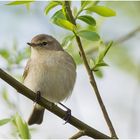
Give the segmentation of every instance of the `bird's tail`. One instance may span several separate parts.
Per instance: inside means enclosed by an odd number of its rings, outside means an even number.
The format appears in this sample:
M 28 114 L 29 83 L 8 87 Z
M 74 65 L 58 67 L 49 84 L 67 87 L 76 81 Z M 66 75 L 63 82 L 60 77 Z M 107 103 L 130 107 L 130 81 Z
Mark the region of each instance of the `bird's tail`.
M 37 124 L 41 124 L 43 120 L 44 112 L 45 109 L 41 106 L 37 104 L 36 103 L 31 114 L 29 118 L 28 123 L 30 125 Z

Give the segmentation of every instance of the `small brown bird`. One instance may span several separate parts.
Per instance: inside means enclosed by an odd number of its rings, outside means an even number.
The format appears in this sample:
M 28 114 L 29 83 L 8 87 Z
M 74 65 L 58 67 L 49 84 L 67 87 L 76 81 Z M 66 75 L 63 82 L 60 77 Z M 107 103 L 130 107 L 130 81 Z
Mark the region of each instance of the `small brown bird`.
M 27 43 L 31 48 L 31 56 L 27 63 L 23 76 L 24 80 L 24 85 L 26 86 L 36 93 L 40 92 L 41 96 L 54 103 L 58 103 L 63 100 L 68 98 L 71 94 L 73 89 L 76 77 L 76 66 L 74 61 L 72 57 L 65 51 L 63 49 L 60 44 L 56 39 L 49 35 L 44 34 L 40 34 L 36 36 L 31 40 L 31 43 Z M 30 125 L 35 124 L 41 124 L 43 120 L 44 111 L 45 109 L 41 106 L 39 104 L 35 104 L 34 107 L 33 111 L 28 121 L 29 126 Z

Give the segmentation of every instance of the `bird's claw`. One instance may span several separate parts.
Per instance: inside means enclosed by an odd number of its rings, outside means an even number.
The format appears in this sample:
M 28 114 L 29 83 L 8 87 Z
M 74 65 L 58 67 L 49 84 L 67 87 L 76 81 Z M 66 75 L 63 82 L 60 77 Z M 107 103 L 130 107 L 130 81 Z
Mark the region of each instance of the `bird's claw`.
M 63 118 L 65 121 L 64 125 L 65 124 L 68 123 L 71 117 L 71 110 L 67 107 L 61 103 L 59 101 L 59 104 L 67 110 L 66 113 L 65 117 Z
M 69 109 L 67 109 L 65 117 L 63 118 L 65 121 L 64 125 L 65 124 L 68 123 L 71 117 L 71 110 Z

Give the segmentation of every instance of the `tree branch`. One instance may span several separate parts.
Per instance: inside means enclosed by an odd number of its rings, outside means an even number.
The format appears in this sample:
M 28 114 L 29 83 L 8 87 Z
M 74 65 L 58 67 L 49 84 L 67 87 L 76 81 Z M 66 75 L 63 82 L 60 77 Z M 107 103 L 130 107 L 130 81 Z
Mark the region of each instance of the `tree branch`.
M 32 91 L 26 87 L 18 81 L 4 71 L 0 68 L 0 78 L 2 79 L 14 88 L 20 93 L 33 101 L 35 100 L 36 96 L 36 94 Z M 80 130 L 86 130 L 86 135 L 92 137 L 92 138 L 101 139 L 110 139 L 112 138 L 108 136 L 89 126 L 83 122 L 73 116 L 71 116 L 71 117 L 68 123 L 69 123 L 73 126 Z M 59 107 L 53 103 L 50 102 L 45 99 L 46 98 L 41 97 L 39 101 L 38 100 L 38 104 L 39 104 L 57 116 L 63 119 L 65 117 L 66 113 L 66 112 Z
M 80 131 L 74 135 L 68 139 L 77 139 L 85 135 L 86 135 L 85 131 Z
M 138 27 L 127 34 L 121 37 L 114 41 L 114 43 L 115 45 L 120 44 L 129 39 L 133 37 L 136 33 L 140 32 L 140 26 Z
M 118 38 L 119 39 L 117 39 L 113 41 L 113 45 L 115 46 L 124 42 L 132 38 L 132 36 L 133 38 L 135 34 L 136 35 L 139 31 L 140 33 L 140 26 L 136 28 L 130 32 L 123 36 Z M 92 53 L 97 51 L 98 49 L 97 45 L 96 47 L 93 47 L 86 50 L 86 54 L 89 55 L 93 54 Z M 107 44 L 111 41 L 106 41 L 105 44 Z
M 100 95 L 95 79 L 92 71 L 91 70 L 86 57 L 81 41 L 80 37 L 79 36 L 75 34 L 77 43 L 79 48 L 80 52 L 81 55 L 86 69 L 90 80 L 90 82 L 94 90 L 100 106 L 105 119 L 110 131 L 110 132 L 112 136 L 112 138 L 117 138 L 117 136 L 114 128 L 108 114 L 104 104 Z M 65 1 L 65 3 L 66 13 L 69 18 L 70 21 L 75 25 L 76 25 L 76 22 L 72 14 L 72 10 L 71 12 L 69 1 Z

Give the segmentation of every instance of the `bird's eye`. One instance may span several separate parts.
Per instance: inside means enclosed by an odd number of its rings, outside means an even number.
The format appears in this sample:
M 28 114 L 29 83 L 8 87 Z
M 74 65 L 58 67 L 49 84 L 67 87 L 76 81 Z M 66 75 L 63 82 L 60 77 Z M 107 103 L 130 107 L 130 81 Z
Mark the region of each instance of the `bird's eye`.
M 42 45 L 47 45 L 47 42 L 42 42 Z

